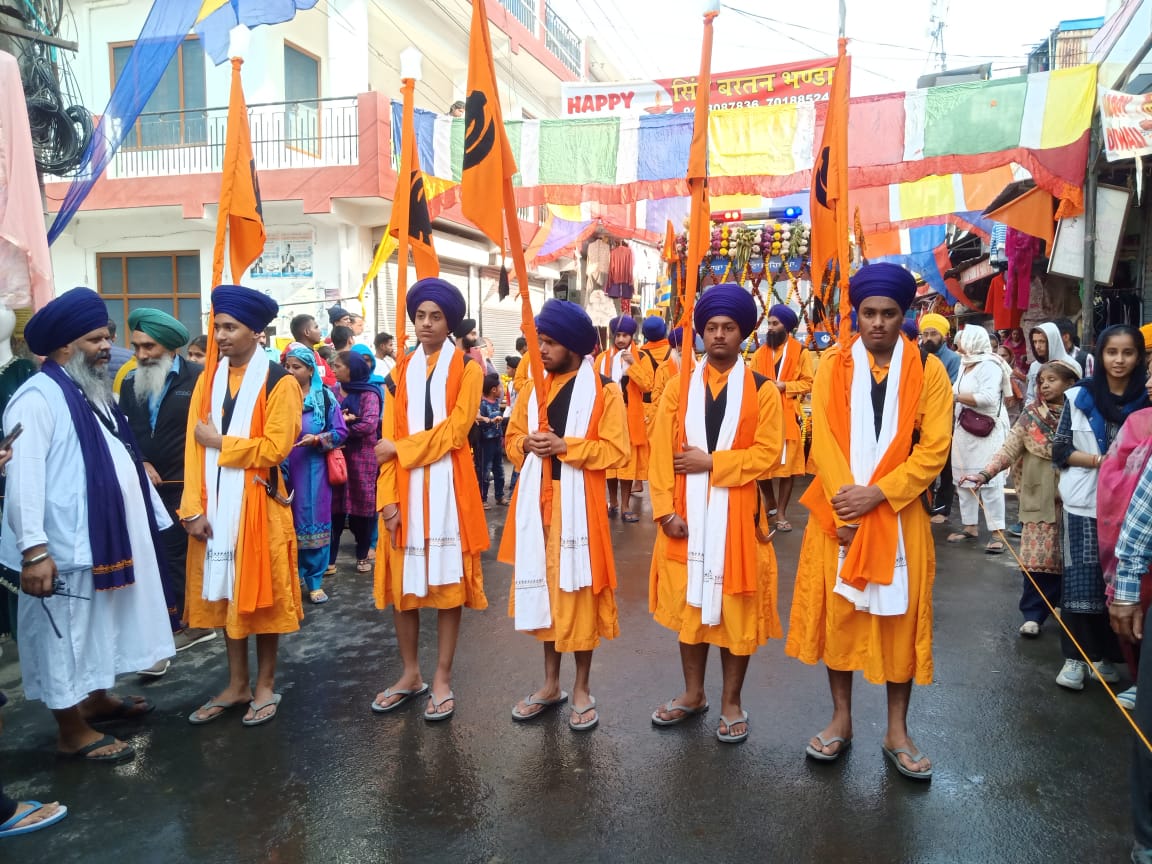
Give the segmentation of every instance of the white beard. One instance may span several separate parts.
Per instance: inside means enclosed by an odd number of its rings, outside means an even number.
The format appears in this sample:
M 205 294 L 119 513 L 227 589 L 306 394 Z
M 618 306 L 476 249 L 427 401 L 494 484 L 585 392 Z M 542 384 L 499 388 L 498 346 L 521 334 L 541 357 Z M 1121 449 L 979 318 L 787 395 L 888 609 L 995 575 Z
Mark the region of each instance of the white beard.
M 107 364 L 95 367 L 88 364 L 82 352 L 76 351 L 66 362 L 65 369 L 70 377 L 74 380 L 91 403 L 100 408 L 110 408 L 114 403 L 112 388 L 112 382 L 107 373 Z
M 140 404 L 149 404 L 151 400 L 159 400 L 165 387 L 168 375 L 172 368 L 175 359 L 170 355 L 166 354 L 150 365 L 138 365 L 133 376 L 135 397 Z

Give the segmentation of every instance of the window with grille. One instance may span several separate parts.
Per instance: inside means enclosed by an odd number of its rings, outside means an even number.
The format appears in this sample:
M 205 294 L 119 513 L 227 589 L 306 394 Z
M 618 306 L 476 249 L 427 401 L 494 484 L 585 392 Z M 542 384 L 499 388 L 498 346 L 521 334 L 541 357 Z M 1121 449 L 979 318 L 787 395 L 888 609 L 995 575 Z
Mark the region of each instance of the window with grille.
M 118 341 L 126 345 L 131 341 L 126 321 L 131 312 L 140 308 L 158 309 L 172 315 L 183 323 L 193 338 L 203 332 L 202 326 L 199 251 L 155 253 L 114 253 L 97 255 L 97 290 L 108 307 L 110 319 L 117 324 Z
M 202 44 L 198 38 L 192 37 L 182 42 L 133 127 L 126 135 L 122 146 L 129 149 L 165 148 L 208 143 L 208 121 L 206 109 L 206 72 L 205 57 Z M 114 88 L 136 43 L 115 43 L 110 46 L 112 79 Z

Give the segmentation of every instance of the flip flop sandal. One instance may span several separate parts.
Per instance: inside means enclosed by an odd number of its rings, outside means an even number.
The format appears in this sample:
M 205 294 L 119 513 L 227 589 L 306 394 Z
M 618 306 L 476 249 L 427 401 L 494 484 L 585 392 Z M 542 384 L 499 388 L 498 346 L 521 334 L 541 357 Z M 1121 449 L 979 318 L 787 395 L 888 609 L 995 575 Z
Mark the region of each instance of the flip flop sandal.
M 452 717 L 456 707 L 454 706 L 446 711 L 440 710 L 443 705 L 450 701 L 454 701 L 454 695 L 451 690 L 448 695 L 443 699 L 437 702 L 433 694 L 429 696 L 428 709 L 425 710 L 423 716 L 426 721 L 433 722 L 437 722 L 446 720 Z
M 1005 546 L 1001 543 L 989 543 L 985 548 L 986 554 L 995 555 L 1003 554 L 1005 551 Z
M 379 714 L 389 713 L 398 709 L 413 699 L 423 695 L 429 691 L 429 685 L 425 683 L 415 689 L 386 689 L 383 693 L 384 700 L 394 696 L 402 696 L 398 701 L 385 705 L 374 699 L 370 707 L 372 711 Z
M 852 739 L 836 736 L 826 739 L 819 735 L 815 736 L 823 747 L 827 747 L 839 743 L 841 746 L 833 753 L 829 754 L 808 744 L 805 749 L 806 756 L 818 761 L 827 762 L 833 762 L 838 760 L 851 746 Z
M 614 507 L 608 507 L 608 518 L 612 519 L 616 518 L 620 515 L 620 511 L 618 506 Z
M 921 752 L 912 752 L 904 748 L 892 748 L 882 747 L 883 752 L 901 774 L 912 779 L 922 781 L 930 781 L 933 773 L 932 768 L 919 772 L 913 771 L 905 767 L 899 759 L 899 754 L 907 755 L 913 762 L 918 762 L 925 758 Z
M 583 708 L 579 708 L 573 705 L 569 721 L 569 726 L 571 730 L 579 732 L 582 731 L 589 731 L 595 728 L 599 724 L 598 710 L 591 719 L 583 722 L 574 722 L 574 717 L 585 714 L 596 709 L 596 699 L 590 696 L 590 703 Z
M 356 569 L 357 573 L 368 573 L 372 571 L 372 564 L 368 559 L 364 559 L 357 562 Z
M 978 535 L 972 534 L 965 532 L 954 532 L 946 537 L 946 542 L 953 544 L 970 541 L 978 539 Z
M 793 531 L 793 526 L 786 520 L 782 520 L 775 523 L 775 528 L 778 532 L 785 533 L 789 533 Z
M 553 699 L 535 699 L 530 695 L 523 700 L 527 707 L 536 706 L 542 706 L 540 710 L 530 713 L 524 713 L 519 710 L 519 704 L 512 707 L 512 717 L 514 721 L 521 722 L 529 721 L 537 718 L 543 714 L 550 708 L 563 704 L 568 700 L 569 694 L 562 690 L 559 696 Z
M 256 703 L 254 700 L 249 703 L 249 707 L 253 712 L 254 717 L 251 719 L 242 719 L 242 725 L 249 727 L 253 727 L 265 724 L 275 718 L 278 712 L 278 707 L 281 702 L 282 698 L 281 694 L 274 693 L 270 699 L 262 703 Z M 273 707 L 273 711 L 263 717 L 256 717 L 261 711 L 269 707 Z
M 337 568 L 335 564 L 328 566 L 325 571 L 325 576 L 333 576 L 337 574 Z
M 140 718 L 154 710 L 155 705 L 143 696 L 134 696 L 132 697 L 121 697 L 120 706 L 115 710 L 89 718 L 87 723 L 102 723 L 123 720 L 131 720 Z
M 694 716 L 706 713 L 709 709 L 707 702 L 701 706 L 691 707 L 674 704 L 674 700 L 669 700 L 665 705 L 653 712 L 651 716 L 652 723 L 657 726 L 666 727 L 681 724 Z M 666 713 L 677 711 L 682 712 L 680 716 L 672 719 L 664 719 L 659 716 L 661 710 Z
M 742 742 L 748 738 L 750 731 L 750 724 L 748 721 L 748 712 L 742 709 L 742 717 L 730 720 L 721 714 L 720 720 L 722 725 L 728 728 L 729 733 L 722 733 L 719 726 L 717 727 L 716 736 L 720 742 L 733 744 Z M 731 734 L 731 730 L 732 726 L 742 722 L 745 724 L 745 732 L 735 735 Z
M 89 755 L 94 751 L 118 743 L 117 739 L 110 735 L 106 734 L 99 739 L 73 752 L 57 751 L 60 758 L 72 761 L 98 763 L 115 763 L 132 759 L 136 755 L 134 750 L 130 745 L 111 754 Z
M 622 515 L 622 521 L 626 523 L 638 523 L 640 519 L 639 515 L 635 514 L 630 511 L 625 511 Z
M 215 700 L 210 700 L 188 716 L 188 722 L 193 725 L 205 725 L 220 719 L 228 710 L 246 705 L 248 703 L 243 700 L 235 702 L 226 702 Z M 215 713 L 206 717 L 197 717 L 200 713 L 215 708 L 223 709 Z
M 310 602 L 315 605 L 321 605 L 328 602 L 331 598 L 322 590 L 318 590 L 316 591 L 310 592 L 309 597 Z
M 31 809 L 16 813 L 11 818 L 0 825 L 0 838 L 17 836 L 34 832 L 51 826 L 57 823 L 67 816 L 68 808 L 61 804 L 55 813 L 51 816 L 26 826 L 18 828 L 14 827 L 29 816 L 43 809 L 45 805 L 37 801 L 22 802 L 30 805 Z

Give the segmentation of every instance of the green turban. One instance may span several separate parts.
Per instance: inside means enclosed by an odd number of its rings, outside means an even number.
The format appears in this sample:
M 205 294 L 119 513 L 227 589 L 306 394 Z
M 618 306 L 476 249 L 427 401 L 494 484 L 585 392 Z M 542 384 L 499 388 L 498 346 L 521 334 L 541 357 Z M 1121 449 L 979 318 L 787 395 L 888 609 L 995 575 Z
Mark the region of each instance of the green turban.
M 183 324 L 172 316 L 162 311 L 155 309 L 146 308 L 133 310 L 128 317 L 128 329 L 142 331 L 154 339 L 168 350 L 175 350 L 187 344 L 189 340 L 189 332 Z

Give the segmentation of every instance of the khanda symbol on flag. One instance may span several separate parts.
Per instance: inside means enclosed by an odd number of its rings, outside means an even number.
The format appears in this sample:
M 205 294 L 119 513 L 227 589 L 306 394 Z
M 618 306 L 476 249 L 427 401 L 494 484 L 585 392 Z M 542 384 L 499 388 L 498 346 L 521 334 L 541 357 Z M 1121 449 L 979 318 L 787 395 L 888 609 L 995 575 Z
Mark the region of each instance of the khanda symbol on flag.
M 467 98 L 465 110 L 466 124 L 466 131 L 463 167 L 465 171 L 480 166 L 489 155 L 496 141 L 496 127 L 488 107 L 486 94 L 478 90 L 470 93 Z

